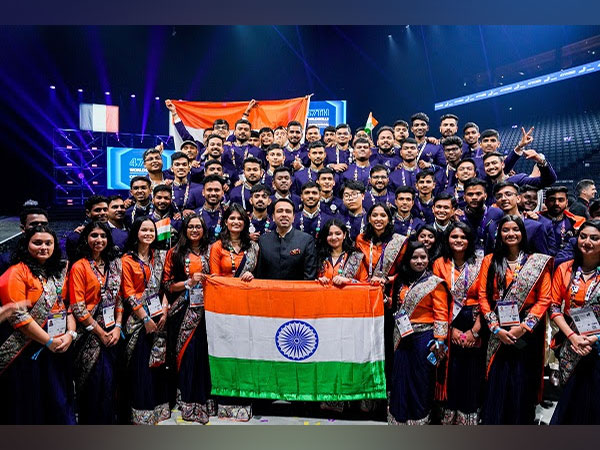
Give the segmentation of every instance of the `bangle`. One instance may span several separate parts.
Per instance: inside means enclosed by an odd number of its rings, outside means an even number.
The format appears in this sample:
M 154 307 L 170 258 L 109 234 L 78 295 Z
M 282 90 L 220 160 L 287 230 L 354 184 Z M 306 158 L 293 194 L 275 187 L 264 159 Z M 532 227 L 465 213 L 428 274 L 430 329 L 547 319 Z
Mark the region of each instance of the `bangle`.
M 184 287 L 186 290 L 190 290 L 191 288 L 191 287 L 189 283 L 189 279 L 184 282 Z
M 45 347 L 49 348 L 53 341 L 54 340 L 53 337 L 50 337 L 48 341 L 45 343 Z
M 142 319 L 144 324 L 150 321 L 151 319 L 149 315 L 147 315 Z
M 122 324 L 120 323 L 115 323 L 115 327 L 122 329 L 120 328 L 122 328 Z
M 92 322 L 91 324 L 85 327 L 85 330 L 89 332 L 93 331 L 95 327 L 95 322 Z
M 497 335 L 499 333 L 500 329 L 500 327 L 497 327 L 492 331 L 494 335 Z
M 567 335 L 567 339 L 568 339 L 575 334 L 575 331 L 571 331 L 571 333 Z

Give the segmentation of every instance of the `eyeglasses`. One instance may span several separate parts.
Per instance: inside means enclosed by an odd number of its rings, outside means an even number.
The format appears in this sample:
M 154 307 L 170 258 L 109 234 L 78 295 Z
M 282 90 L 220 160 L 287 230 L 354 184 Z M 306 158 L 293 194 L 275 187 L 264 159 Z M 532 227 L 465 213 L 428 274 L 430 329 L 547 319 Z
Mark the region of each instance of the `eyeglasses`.
M 359 192 L 353 192 L 349 193 L 344 193 L 343 196 L 344 199 L 353 199 L 357 198 L 360 194 Z
M 504 193 L 498 193 L 495 195 L 496 199 L 509 198 L 511 198 L 517 195 L 516 193 L 512 192 L 506 192 Z

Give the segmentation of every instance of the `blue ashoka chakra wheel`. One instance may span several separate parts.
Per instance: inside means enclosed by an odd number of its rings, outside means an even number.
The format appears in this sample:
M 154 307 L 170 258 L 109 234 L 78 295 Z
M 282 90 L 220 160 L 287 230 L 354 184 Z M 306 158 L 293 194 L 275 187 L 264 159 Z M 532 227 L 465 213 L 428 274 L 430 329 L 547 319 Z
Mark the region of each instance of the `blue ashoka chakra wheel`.
M 275 341 L 278 351 L 287 359 L 295 361 L 301 361 L 310 358 L 316 351 L 319 342 L 318 335 L 314 327 L 303 321 L 293 320 L 287 322 L 280 326 L 275 335 Z

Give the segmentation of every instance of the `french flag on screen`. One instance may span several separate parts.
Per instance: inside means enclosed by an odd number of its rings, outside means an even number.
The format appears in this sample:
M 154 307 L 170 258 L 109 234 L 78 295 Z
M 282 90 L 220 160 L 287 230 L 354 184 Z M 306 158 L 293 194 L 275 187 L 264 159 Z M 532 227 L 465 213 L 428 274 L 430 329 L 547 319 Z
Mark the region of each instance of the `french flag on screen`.
M 79 111 L 80 123 L 80 129 L 85 130 L 101 132 L 108 132 L 115 133 L 119 132 L 119 107 L 114 105 L 94 104 L 81 103 Z

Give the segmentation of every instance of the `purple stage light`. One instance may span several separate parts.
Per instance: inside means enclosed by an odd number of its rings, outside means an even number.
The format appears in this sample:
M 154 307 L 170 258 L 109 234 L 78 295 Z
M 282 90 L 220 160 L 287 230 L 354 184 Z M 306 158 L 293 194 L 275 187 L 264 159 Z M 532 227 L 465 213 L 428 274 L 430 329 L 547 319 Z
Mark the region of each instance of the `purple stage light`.
M 105 93 L 106 96 L 109 96 L 110 94 L 109 90 L 108 92 L 107 90 Z
M 160 100 L 160 97 L 156 96 L 155 99 L 156 101 Z
M 80 93 L 83 93 L 83 89 L 81 88 L 80 87 L 77 91 Z
M 131 98 L 135 98 L 137 96 L 135 94 L 131 94 L 130 96 Z
M 53 85 L 50 85 L 50 89 L 54 90 L 57 88 Z
M 85 175 L 81 172 L 79 173 L 78 174 L 78 178 L 83 180 L 85 177 Z

